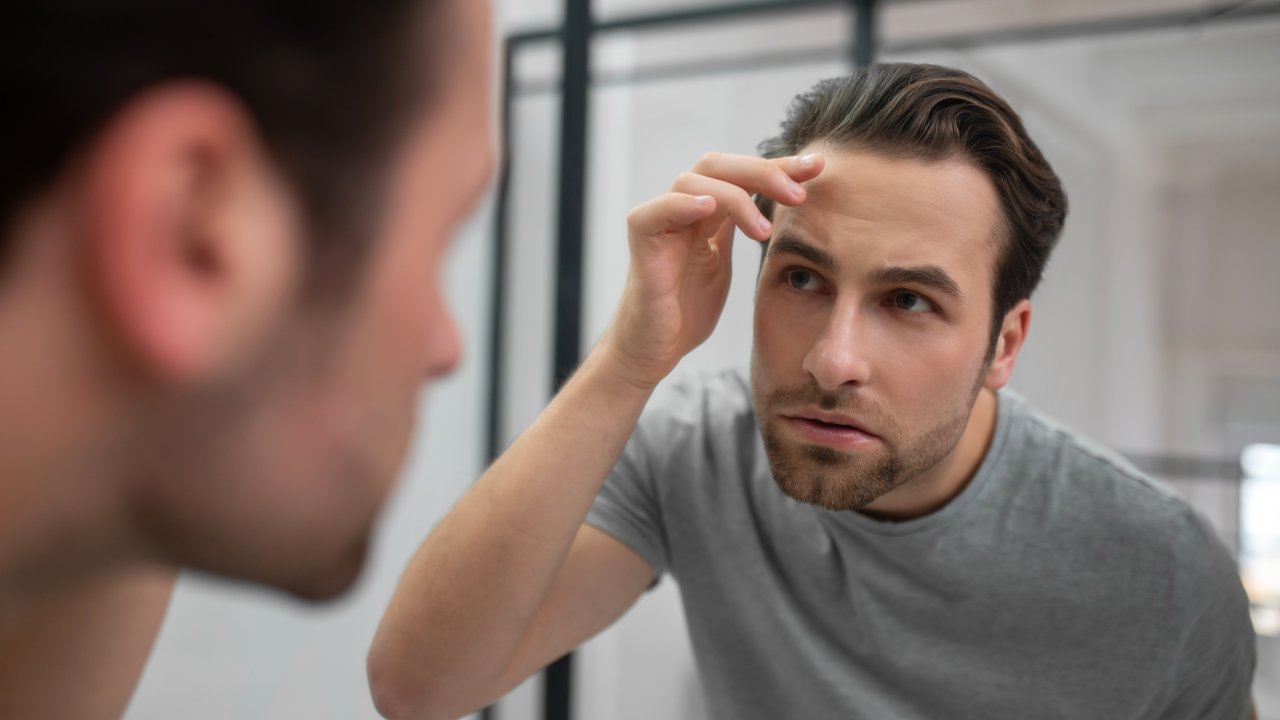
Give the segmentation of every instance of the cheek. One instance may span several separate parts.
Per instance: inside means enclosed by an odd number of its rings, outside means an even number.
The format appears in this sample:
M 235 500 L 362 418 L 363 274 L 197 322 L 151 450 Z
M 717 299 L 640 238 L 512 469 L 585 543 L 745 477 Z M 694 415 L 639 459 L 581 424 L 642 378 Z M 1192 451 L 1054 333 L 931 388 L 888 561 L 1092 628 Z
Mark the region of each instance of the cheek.
M 391 385 L 394 392 L 403 392 L 408 385 L 415 389 L 427 373 L 430 356 L 453 326 L 443 299 L 444 290 L 440 287 L 439 255 L 435 253 L 416 251 L 400 254 L 387 270 L 369 308 L 370 335 L 365 352 L 376 367 L 372 375 Z
M 452 200 L 445 184 L 431 172 L 431 168 L 419 165 L 416 172 L 407 173 L 402 182 L 399 195 L 402 201 L 395 204 L 384 226 L 387 230 L 372 280 L 369 313 L 377 326 L 382 347 L 393 348 L 400 357 L 408 357 L 418 361 L 432 327 L 441 323 L 443 310 L 441 274 L 452 219 L 441 210 Z
M 784 298 L 778 298 L 766 289 L 761 289 L 756 303 L 753 324 L 753 359 L 761 368 L 783 372 L 800 367 L 813 339 L 808 327 L 818 320 L 812 311 L 804 312 L 793 303 L 786 302 Z
M 880 384 L 890 393 L 908 403 L 918 406 L 930 406 L 944 403 L 951 404 L 953 398 L 967 397 L 974 389 L 983 354 L 983 347 L 974 344 L 969 336 L 959 328 L 949 327 L 930 331 L 905 333 L 892 340 L 886 340 L 880 347 L 890 350 L 878 358 Z

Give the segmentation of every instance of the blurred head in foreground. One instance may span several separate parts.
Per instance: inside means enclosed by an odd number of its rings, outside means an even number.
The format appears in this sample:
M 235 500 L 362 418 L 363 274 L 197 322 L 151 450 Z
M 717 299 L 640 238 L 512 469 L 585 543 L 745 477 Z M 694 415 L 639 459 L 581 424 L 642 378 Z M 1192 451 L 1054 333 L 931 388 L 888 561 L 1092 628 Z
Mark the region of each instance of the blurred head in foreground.
M 440 274 L 451 236 L 481 192 L 490 174 L 488 5 L 468 0 L 388 0 L 366 4 L 283 0 L 21 0 L 0 13 L 0 93 L 10 111 L 0 114 L 0 397 L 0 577 L 12 588 L 138 561 L 190 566 L 322 599 L 344 591 L 360 572 L 371 528 L 405 453 L 421 386 L 458 362 L 459 339 L 443 299 Z

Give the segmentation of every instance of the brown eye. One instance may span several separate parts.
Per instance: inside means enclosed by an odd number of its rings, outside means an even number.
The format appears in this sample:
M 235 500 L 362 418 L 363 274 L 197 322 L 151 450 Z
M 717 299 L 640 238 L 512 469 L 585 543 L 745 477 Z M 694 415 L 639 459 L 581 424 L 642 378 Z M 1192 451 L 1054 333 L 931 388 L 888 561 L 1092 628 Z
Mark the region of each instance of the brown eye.
M 812 290 L 818 288 L 818 281 L 814 273 L 803 269 L 795 268 L 787 271 L 785 276 L 788 284 L 792 287 L 799 290 Z
M 912 292 L 906 291 L 901 291 L 894 295 L 893 300 L 895 307 L 901 310 L 912 313 L 919 313 L 928 312 L 934 309 L 931 303 L 922 296 Z

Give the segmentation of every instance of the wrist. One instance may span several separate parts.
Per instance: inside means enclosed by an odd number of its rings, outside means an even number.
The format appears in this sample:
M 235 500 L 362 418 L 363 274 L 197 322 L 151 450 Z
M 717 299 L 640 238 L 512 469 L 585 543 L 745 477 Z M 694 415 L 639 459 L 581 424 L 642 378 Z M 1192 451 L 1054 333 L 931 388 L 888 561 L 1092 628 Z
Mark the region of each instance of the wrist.
M 666 375 L 643 371 L 627 359 L 626 354 L 613 344 L 607 333 L 592 350 L 582 364 L 580 371 L 591 376 L 594 383 L 603 385 L 609 392 L 623 396 L 637 396 L 645 400 Z

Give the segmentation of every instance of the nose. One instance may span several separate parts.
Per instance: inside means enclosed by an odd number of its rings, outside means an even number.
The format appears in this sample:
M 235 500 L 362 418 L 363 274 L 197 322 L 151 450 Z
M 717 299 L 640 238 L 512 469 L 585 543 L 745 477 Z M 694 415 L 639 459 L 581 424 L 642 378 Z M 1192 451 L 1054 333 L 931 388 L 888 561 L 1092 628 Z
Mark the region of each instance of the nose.
M 450 373 L 459 365 L 461 354 L 461 342 L 458 330 L 452 314 L 442 298 L 437 295 L 433 301 L 435 306 L 428 320 L 430 329 L 427 336 L 425 379 L 430 380 Z
M 833 391 L 845 385 L 864 386 L 870 379 L 870 365 L 866 351 L 867 347 L 864 328 L 856 308 L 834 308 L 820 335 L 805 357 L 803 368 L 825 390 Z

